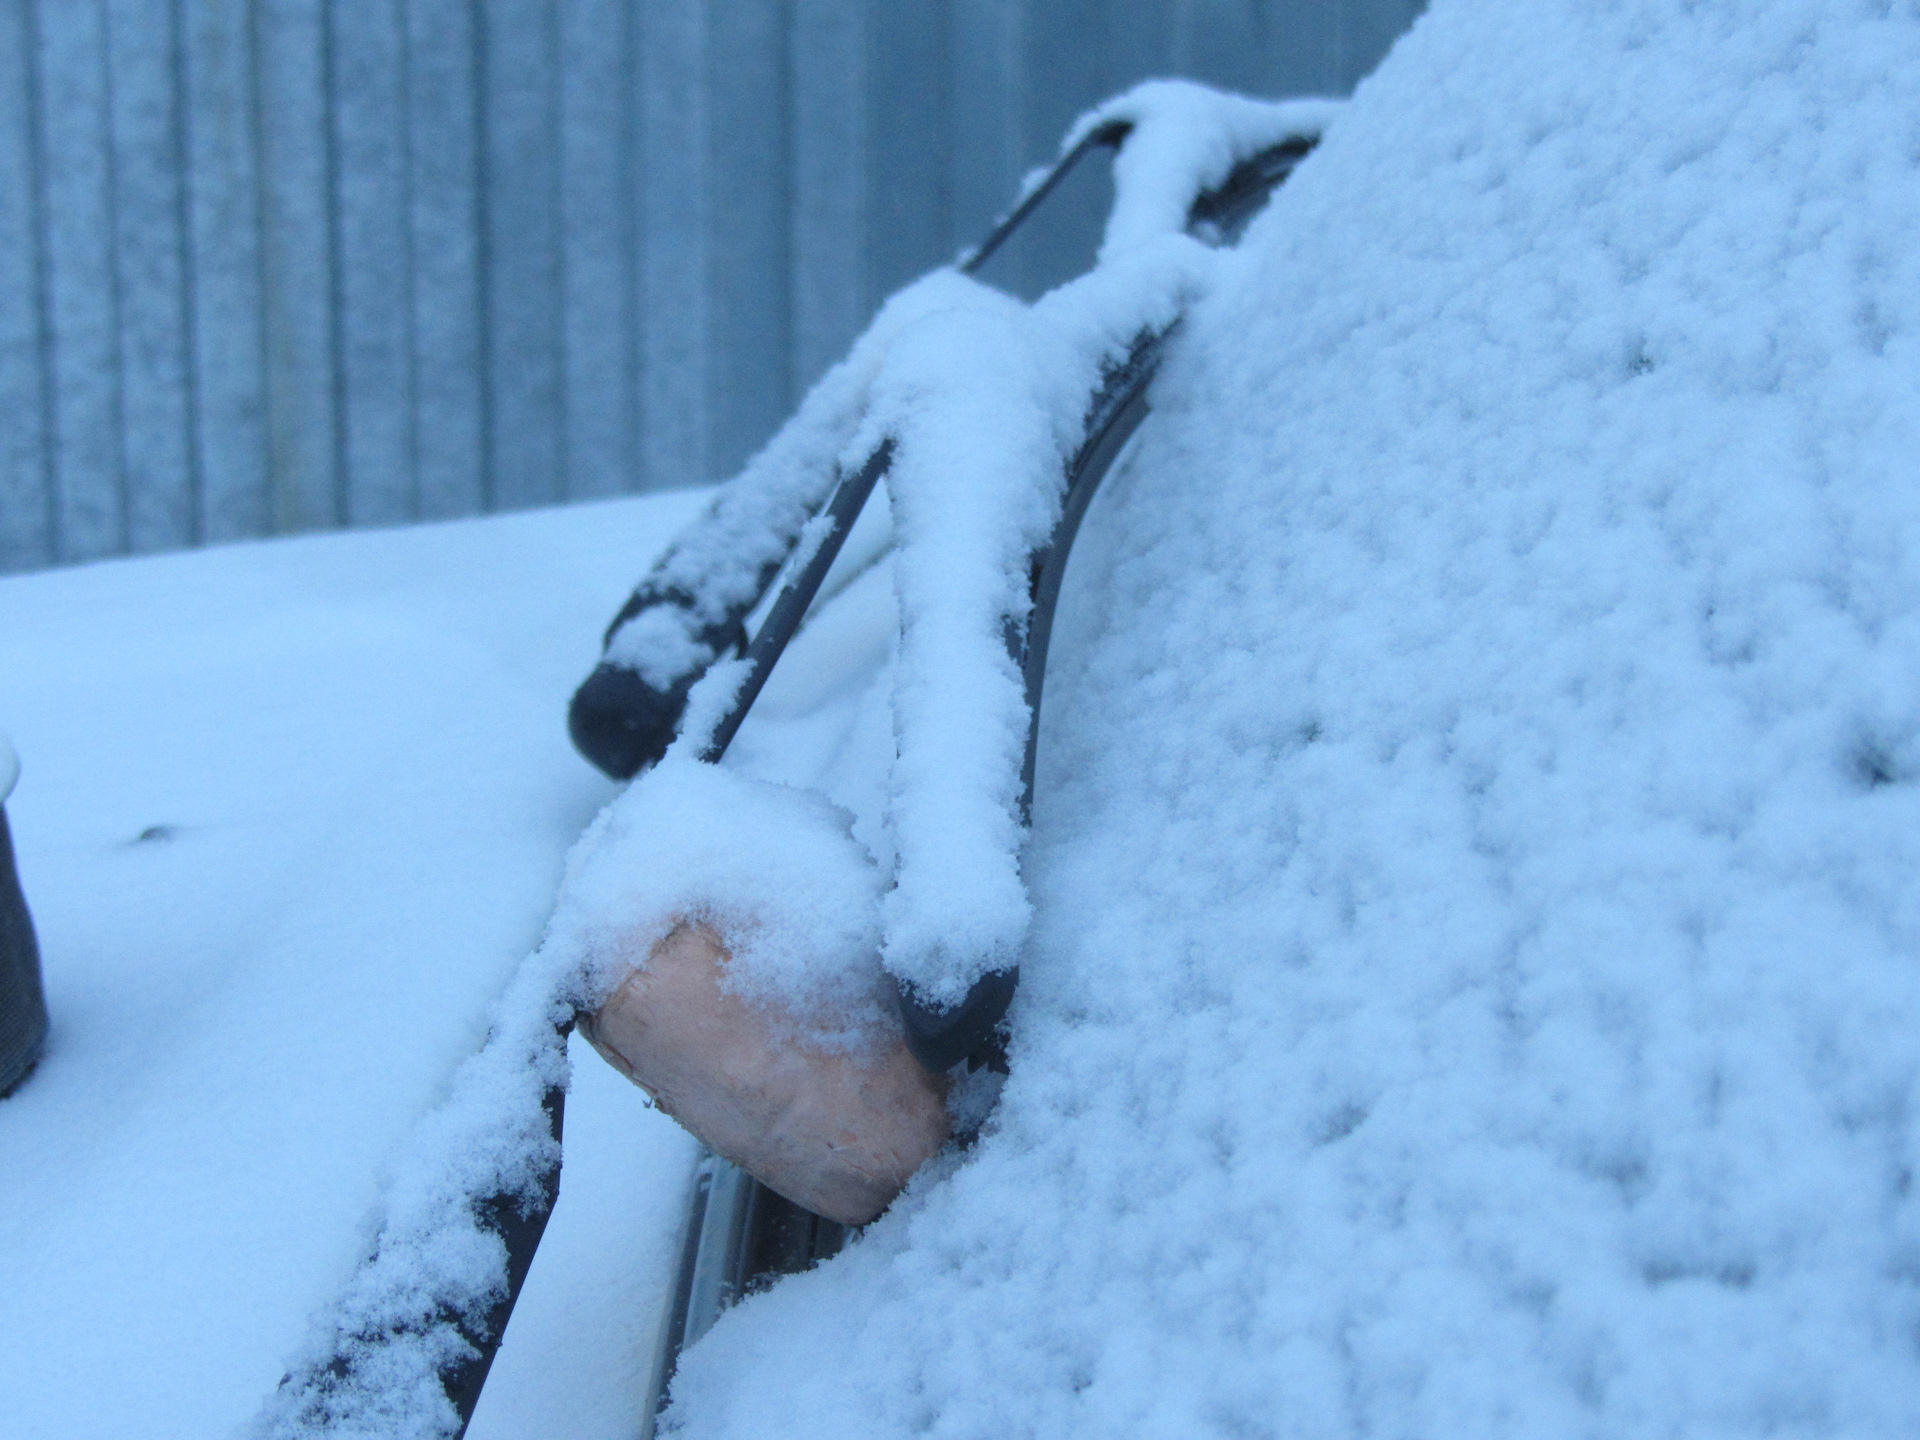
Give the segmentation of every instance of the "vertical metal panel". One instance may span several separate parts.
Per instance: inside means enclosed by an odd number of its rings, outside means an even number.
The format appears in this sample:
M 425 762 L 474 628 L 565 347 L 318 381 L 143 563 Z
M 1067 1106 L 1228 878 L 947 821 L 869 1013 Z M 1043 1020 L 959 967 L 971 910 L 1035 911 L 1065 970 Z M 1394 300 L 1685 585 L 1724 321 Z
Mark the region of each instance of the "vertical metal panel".
M 0 410 L 8 419 L 0 429 L 0 573 L 51 563 L 56 557 L 46 430 L 47 390 L 43 376 L 42 271 L 38 229 L 40 168 L 36 161 L 34 34 L 27 5 L 0 4 L 0 195 L 7 199 L 0 207 Z
M 910 5 L 891 0 L 868 0 L 869 32 L 866 244 L 869 306 L 958 248 L 952 210 L 952 103 L 951 0 L 918 0 Z
M 1165 72 L 1164 57 L 1146 55 L 1138 72 L 1116 63 L 1109 44 L 1110 31 L 1139 29 L 1139 13 L 1120 13 L 1100 0 L 1053 0 L 1030 11 L 1023 50 L 1027 79 L 1021 94 L 1021 140 L 1030 165 L 1052 161 L 1067 129 L 1088 106 L 1140 79 Z M 1074 277 L 1092 263 L 1112 191 L 1104 158 L 1096 157 L 1079 167 L 1007 249 L 1005 284 L 1030 297 Z
M 786 5 L 780 0 L 728 0 L 725 24 L 710 32 L 708 56 L 708 167 L 725 182 L 709 200 L 707 238 L 711 295 L 707 313 L 708 466 L 715 477 L 732 472 L 768 437 L 790 408 L 789 174 Z
M 44 225 L 54 387 L 54 498 L 59 558 L 76 561 L 125 551 L 126 534 L 120 475 L 121 428 L 117 290 L 112 241 L 114 232 L 105 18 L 103 0 L 39 0 L 38 8 Z
M 1084 110 L 1114 88 L 1110 83 L 1100 42 L 1104 8 L 1101 0 L 1051 0 L 1028 6 L 1028 42 L 1031 64 L 1023 117 L 1027 151 L 1034 159 L 1053 154 L 1066 127 Z M 1120 76 L 1121 86 L 1143 77 Z
M 1339 90 L 1348 91 L 1374 69 L 1380 58 L 1425 9 L 1426 0 L 1344 0 L 1342 7 L 1342 67 Z
M 1084 107 L 1137 80 L 1175 72 L 1259 94 L 1345 91 L 1422 9 L 1421 0 L 494 0 L 0 0 L 0 225 L 0 401 L 13 419 L 0 438 L 0 569 L 280 531 L 448 515 L 711 480 L 734 468 L 848 344 L 882 296 L 971 240 Z M 998 279 L 1030 294 L 1086 264 L 1107 196 L 1097 173 L 1061 192 L 1045 217 L 997 260 Z
M 106 11 L 116 285 L 120 303 L 119 342 L 122 383 L 122 442 L 127 546 L 137 552 L 187 545 L 196 540 L 196 480 L 190 442 L 180 130 L 175 89 L 177 48 L 171 7 L 146 0 L 110 0 Z
M 562 0 L 560 72 L 564 80 L 560 125 L 562 213 L 566 496 L 579 499 L 617 494 L 637 488 L 637 338 L 634 331 L 633 193 L 630 175 L 633 122 L 633 8 L 619 0 Z
M 408 185 L 411 297 L 412 448 L 420 517 L 435 518 L 476 513 L 484 508 L 485 456 L 482 365 L 478 55 L 473 0 L 406 0 Z
M 270 533 L 277 525 L 268 459 L 266 369 L 263 339 L 260 230 L 261 187 L 251 9 L 243 0 L 174 0 L 186 210 L 185 305 L 190 353 L 189 385 L 198 494 L 195 527 L 201 541 L 216 541 Z
M 865 45 L 861 11 L 842 0 L 794 0 L 790 38 L 791 148 L 791 269 L 792 385 L 802 391 L 841 356 L 862 327 L 867 315 L 862 240 L 865 228 L 866 172 L 847 158 L 863 154 L 866 148 Z
M 417 515 L 412 453 L 411 292 L 409 222 L 405 23 L 398 0 L 336 0 L 329 8 L 334 235 L 338 272 L 335 327 L 338 347 L 339 400 L 345 519 L 347 524 L 394 523 Z
M 333 160 L 328 109 L 328 29 L 322 7 L 311 0 L 257 0 L 254 14 L 255 106 L 257 117 L 263 336 L 269 493 L 265 507 L 274 531 L 295 531 L 344 524 L 345 508 L 337 432 L 335 326 L 336 274 L 331 200 Z
M 709 272 L 706 246 L 709 210 L 707 75 L 708 7 L 700 0 L 650 0 L 641 10 L 641 284 L 643 341 L 643 467 L 652 486 L 686 485 L 707 478 L 707 323 Z
M 483 6 L 484 225 L 490 506 L 506 510 L 564 499 L 563 288 L 560 218 L 558 0 L 492 0 Z
M 1132 7 L 1104 6 L 1099 42 L 1104 54 L 1104 80 L 1108 93 L 1142 79 L 1185 73 L 1187 67 L 1180 61 L 1179 32 L 1183 12 L 1188 8 L 1183 0 L 1169 0 L 1165 3 Z
M 1005 207 L 1029 163 L 1024 121 L 1025 103 L 1030 73 L 1026 53 L 1028 29 L 1026 7 L 1018 0 L 973 0 L 955 7 L 952 17 L 953 112 L 951 149 L 954 223 L 960 236 L 970 239 L 982 233 Z
M 1272 0 L 1182 0 L 1178 52 L 1182 69 L 1229 89 L 1255 93 L 1324 93 L 1327 87 L 1329 41 L 1336 32 L 1341 0 L 1319 0 L 1315 3 L 1276 3 Z

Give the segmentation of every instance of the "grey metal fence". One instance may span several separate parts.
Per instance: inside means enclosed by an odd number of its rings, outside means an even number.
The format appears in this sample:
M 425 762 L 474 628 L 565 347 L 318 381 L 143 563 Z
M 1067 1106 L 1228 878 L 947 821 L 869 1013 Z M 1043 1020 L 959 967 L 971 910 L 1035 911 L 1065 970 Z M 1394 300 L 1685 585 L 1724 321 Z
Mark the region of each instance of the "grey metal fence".
M 724 475 L 760 442 L 890 290 L 978 232 L 1081 108 L 1141 77 L 1179 73 L 1260 94 L 1343 93 L 1375 63 L 1423 0 L 309 0 L 0 0 L 0 571 L 304 529 L 405 522 L 690 483 Z

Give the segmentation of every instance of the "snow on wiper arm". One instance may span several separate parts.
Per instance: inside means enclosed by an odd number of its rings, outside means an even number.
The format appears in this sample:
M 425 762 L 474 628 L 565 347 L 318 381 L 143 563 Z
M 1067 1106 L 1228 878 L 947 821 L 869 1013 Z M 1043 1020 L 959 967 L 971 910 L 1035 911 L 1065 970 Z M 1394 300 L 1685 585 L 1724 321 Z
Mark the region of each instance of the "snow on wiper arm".
M 583 756 L 614 778 L 627 779 L 656 762 L 671 742 L 691 684 L 716 660 L 745 646 L 743 623 L 761 604 L 833 481 L 833 461 L 856 427 L 875 364 L 907 316 L 895 314 L 931 275 L 889 300 L 848 357 L 813 388 L 795 414 L 739 475 L 721 487 L 708 511 L 681 533 L 617 613 L 603 641 L 603 658 L 576 693 L 569 710 L 569 734 Z M 972 276 L 1015 234 L 1091 151 L 1114 149 L 1116 194 L 1100 258 L 1158 234 L 1184 230 L 1211 245 L 1231 244 L 1338 112 L 1340 101 L 1266 102 L 1215 92 L 1189 82 L 1153 81 L 1136 87 L 1079 118 L 1052 168 L 1031 172 L 1015 203 L 953 267 Z

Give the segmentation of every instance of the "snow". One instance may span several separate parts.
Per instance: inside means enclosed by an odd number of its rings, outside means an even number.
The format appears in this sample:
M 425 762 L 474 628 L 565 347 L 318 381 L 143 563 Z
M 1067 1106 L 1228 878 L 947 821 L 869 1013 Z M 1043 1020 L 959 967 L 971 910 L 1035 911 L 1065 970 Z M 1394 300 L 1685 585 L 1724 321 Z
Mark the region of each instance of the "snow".
M 0 710 L 23 767 L 7 809 L 43 953 L 53 1031 L 42 1067 L 0 1110 L 0 1425 L 8 1437 L 231 1435 L 253 1416 L 370 1243 L 389 1182 L 408 1173 L 410 1135 L 484 1037 L 490 1007 L 547 922 L 566 850 L 613 789 L 568 748 L 564 698 L 593 662 L 599 630 L 635 576 L 705 498 L 691 494 L 409 530 L 256 544 L 0 579 Z M 692 1160 L 692 1143 L 583 1045 L 568 1114 L 568 1176 L 524 1304 L 533 1336 L 507 1344 L 473 1437 L 525 1435 L 512 1416 L 548 1412 L 563 1389 L 574 1436 L 627 1436 L 652 1362 L 654 1328 Z M 574 1356 L 556 1371 L 549 1344 Z
M 728 947 L 727 987 L 807 1025 L 812 1043 L 859 1044 L 881 1011 L 878 906 L 883 880 L 867 849 L 851 836 L 852 815 L 814 791 L 767 781 L 698 761 L 683 742 L 604 811 L 576 848 L 547 946 L 577 950 L 594 964 L 601 994 L 612 988 L 684 919 L 711 923 Z
M 506 1254 L 500 1239 L 476 1220 L 474 1200 L 502 1196 L 524 1207 L 534 1201 L 553 1152 L 542 1100 L 568 1073 L 557 1035 L 575 1012 L 593 1007 L 681 916 L 711 917 L 735 951 L 729 983 L 789 1014 L 813 1044 L 870 1045 L 885 1012 L 877 943 L 881 873 L 853 829 L 854 817 L 825 795 L 878 796 L 888 756 L 877 744 L 849 756 L 847 729 L 860 730 L 862 707 L 847 696 L 885 694 L 897 614 L 871 582 L 892 570 L 875 545 L 886 525 L 871 523 L 856 553 L 871 569 L 837 576 L 834 598 L 791 646 L 792 665 L 776 671 L 742 737 L 745 753 L 776 757 L 765 779 L 697 761 L 744 676 L 744 661 L 720 662 L 691 691 L 682 733 L 665 760 L 608 804 L 572 848 L 542 943 L 516 970 L 490 1013 L 485 1043 L 454 1072 L 447 1094 L 414 1124 L 382 1189 L 371 1255 L 320 1304 L 290 1367 L 294 1382 L 277 1391 L 246 1433 L 274 1437 L 435 1437 L 452 1433 L 458 1421 L 435 1376 L 473 1354 L 458 1327 L 476 1325 L 503 1291 Z M 581 1408 L 566 1392 L 581 1390 L 614 1434 L 634 1423 L 641 1370 L 628 1350 L 621 1365 L 580 1377 L 577 1355 L 559 1385 L 521 1358 L 533 1346 L 554 1354 L 546 1335 L 522 1343 L 517 1319 L 502 1350 L 505 1399 L 491 1380 L 470 1434 L 543 1412 L 551 1423 L 573 1427 Z M 647 1309 L 657 1322 L 665 1313 L 658 1264 L 670 1248 L 658 1230 L 647 1236 Z M 561 1282 L 547 1279 L 530 1325 L 553 1324 Z M 582 1184 L 570 1163 L 553 1223 L 560 1224 Z M 585 1196 L 609 1227 L 625 1212 L 602 1191 Z M 611 1238 L 605 1231 L 563 1249 L 577 1265 Z M 616 1334 L 637 1335 L 630 1315 L 610 1315 L 603 1302 L 592 1311 Z M 662 1210 L 658 1172 L 641 1207 Z M 544 1412 L 524 1401 L 528 1390 L 561 1403 Z M 634 1239 L 615 1235 L 610 1248 L 632 1250 Z M 606 1344 L 581 1354 L 605 1359 Z
M 1212 256 L 1199 242 L 1177 233 L 1143 241 L 1125 256 L 1053 291 L 1031 307 L 954 277 L 955 300 L 902 332 L 876 379 L 863 439 L 891 436 L 897 448 L 889 476 L 900 636 L 891 689 L 895 736 L 886 815 L 897 863 L 884 904 L 886 968 L 933 1004 L 955 1005 L 982 975 L 1017 964 L 1031 912 L 1019 865 L 1026 820 L 1021 811 L 1022 773 L 1030 716 L 1023 678 L 1007 642 L 1028 626 L 1032 556 L 1045 548 L 1059 516 L 1066 473 L 1105 374 L 1120 367 L 1137 337 L 1171 328 Z
M 1289 139 L 1323 134 L 1342 110 L 1343 102 L 1321 99 L 1266 101 L 1218 91 L 1189 81 L 1151 79 L 1088 111 L 1070 128 L 1061 148 L 1063 155 L 1092 132 L 1122 121 L 1130 127 L 1127 142 L 1113 158 L 1115 200 L 1107 221 L 1098 260 L 1104 265 L 1154 239 L 1181 233 L 1196 195 L 1223 183 L 1238 162 Z
M 1007 631 L 1025 626 L 1027 556 L 1044 543 L 1059 512 L 1063 471 L 1094 376 L 1019 302 L 974 284 L 969 305 L 954 307 L 903 335 L 877 385 L 871 427 L 894 435 L 897 448 L 889 479 L 896 547 L 894 570 L 901 633 L 891 695 L 896 742 L 887 807 L 898 861 L 886 904 L 886 966 L 939 1004 L 956 1004 L 979 975 L 1014 964 L 1028 922 L 1028 902 L 1018 869 L 1020 768 L 1028 724 L 1021 673 L 1008 652 Z
M 1920 263 L 1914 256 L 1920 29 L 1910 8 L 1809 0 L 1439 3 L 1398 47 L 1190 310 L 1132 462 L 1088 523 L 1057 636 L 1028 879 L 1034 905 L 1008 1081 L 987 1135 L 917 1185 L 843 1257 L 731 1311 L 685 1359 L 673 1413 L 683 1435 L 1911 1435 L 1920 1421 L 1914 1119 L 1920 1070 L 1920 796 L 1915 790 Z
M 649 603 L 611 635 L 606 656 L 662 691 L 715 660 L 726 618 L 742 613 L 787 545 L 786 573 L 795 573 L 825 536 L 824 517 L 798 519 L 823 499 L 829 473 L 852 474 L 885 444 L 894 446 L 885 503 L 895 548 L 900 644 L 891 689 L 896 741 L 885 818 L 891 885 L 885 896 L 884 966 L 931 1004 L 955 1005 L 984 974 L 1016 964 L 1031 912 L 1018 864 L 1026 820 L 1020 801 L 1028 712 L 1023 680 L 1007 642 L 1027 625 L 1030 558 L 1045 547 L 1059 511 L 1065 472 L 1104 374 L 1119 368 L 1137 339 L 1175 324 L 1212 257 L 1181 230 L 1197 193 L 1223 180 L 1236 160 L 1286 138 L 1317 133 L 1339 108 L 1334 101 L 1260 102 L 1181 82 L 1152 82 L 1093 111 L 1070 131 L 1062 153 L 1097 125 L 1125 120 L 1132 136 L 1116 162 L 1116 205 L 1098 270 L 1028 306 L 950 270 L 936 271 L 892 297 L 846 359 L 823 379 L 780 433 L 716 498 L 697 526 L 675 541 L 640 593 Z M 652 818 L 639 832 L 616 826 L 598 838 L 600 868 L 635 874 L 652 868 L 648 835 L 701 829 L 699 802 L 668 812 L 655 786 Z M 656 936 L 670 915 L 645 922 Z
M 832 487 L 839 463 L 857 466 L 867 457 L 845 453 L 865 417 L 871 384 L 900 333 L 974 287 L 948 271 L 936 271 L 892 296 L 843 360 L 818 381 L 791 418 L 735 478 L 716 490 L 700 519 L 680 532 L 643 582 L 642 593 L 674 602 L 643 609 L 609 635 L 605 657 L 663 690 L 707 665 L 721 652 L 710 632 L 732 614 L 746 611 Z

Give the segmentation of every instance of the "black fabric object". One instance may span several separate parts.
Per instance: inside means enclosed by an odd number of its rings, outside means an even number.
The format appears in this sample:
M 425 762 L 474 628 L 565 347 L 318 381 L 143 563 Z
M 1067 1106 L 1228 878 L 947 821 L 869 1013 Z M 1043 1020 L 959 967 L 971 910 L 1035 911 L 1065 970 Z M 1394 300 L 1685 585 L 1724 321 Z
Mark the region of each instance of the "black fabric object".
M 0 1098 L 4 1098 L 26 1079 L 42 1055 L 49 1026 L 36 937 L 19 880 L 4 806 L 0 806 Z
M 659 761 L 675 736 L 689 690 L 704 672 L 704 665 L 692 669 L 662 689 L 650 684 L 633 669 L 604 658 L 574 694 L 568 713 L 569 734 L 578 752 L 611 778 L 625 781 Z M 609 644 L 623 625 L 645 610 L 668 604 L 690 611 L 697 607 L 696 597 L 675 588 L 657 589 L 644 585 L 631 596 L 606 631 L 603 644 Z M 743 653 L 747 643 L 743 609 L 697 631 L 697 639 L 715 656 Z
M 1006 1072 L 1004 1039 L 999 1030 L 1018 985 L 1019 970 L 1017 966 L 988 973 L 975 982 L 959 1005 L 945 1009 L 924 1003 L 909 986 L 891 978 L 908 1048 L 924 1068 L 937 1076 L 966 1061 L 970 1070 L 984 1068 Z
M 673 740 L 690 688 L 699 674 L 686 675 L 664 690 L 652 686 L 634 670 L 603 659 L 575 693 L 568 710 L 569 735 L 578 751 L 610 778 L 625 781 L 659 761 Z

